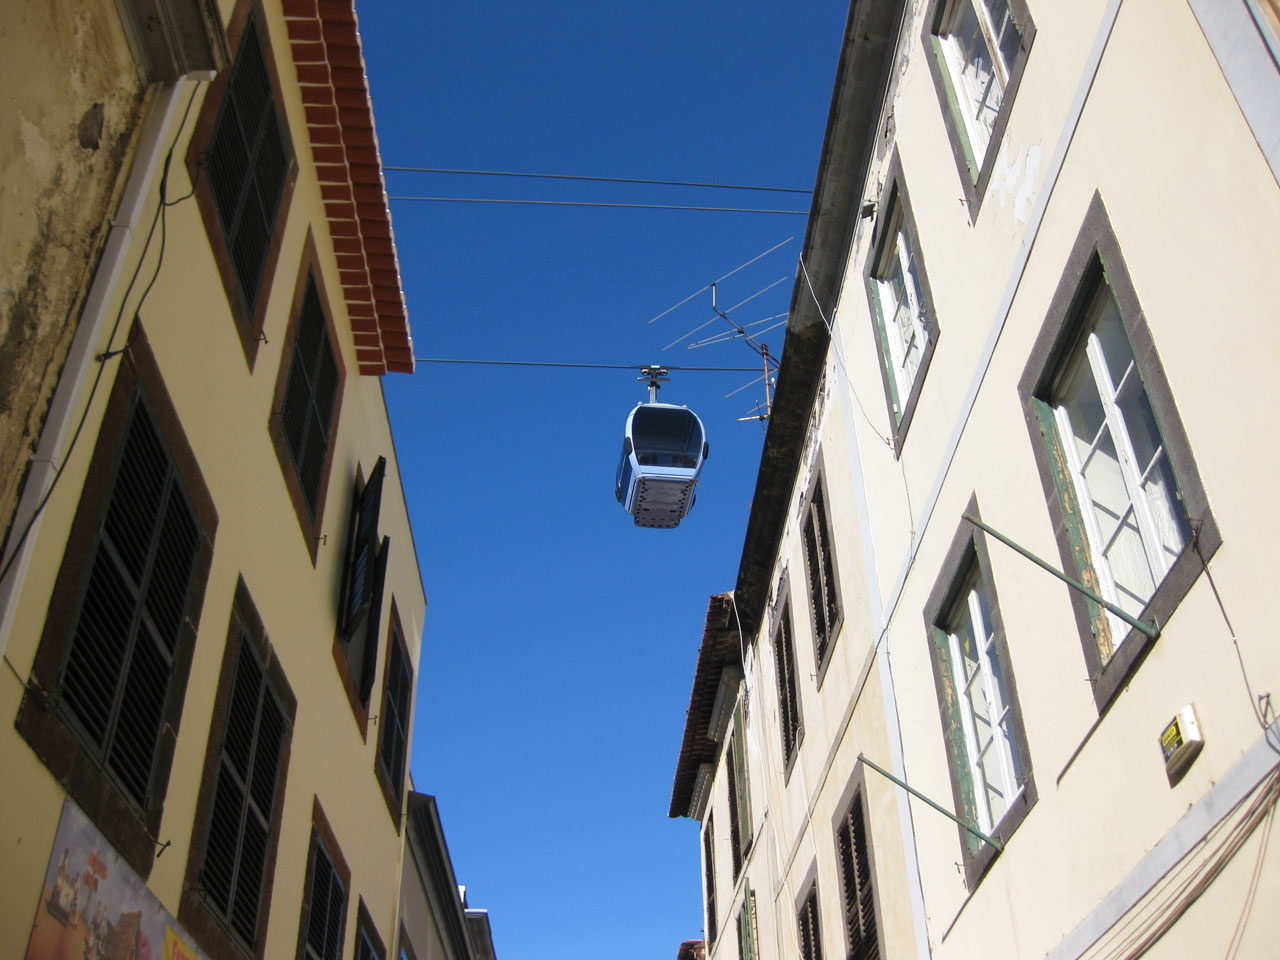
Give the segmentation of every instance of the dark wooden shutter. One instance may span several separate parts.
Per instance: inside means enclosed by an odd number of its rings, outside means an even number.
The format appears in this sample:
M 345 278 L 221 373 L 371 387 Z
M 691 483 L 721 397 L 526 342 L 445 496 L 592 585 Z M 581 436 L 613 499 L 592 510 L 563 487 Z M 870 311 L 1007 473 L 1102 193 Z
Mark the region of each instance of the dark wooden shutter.
M 375 579 L 378 544 L 377 536 L 381 497 L 386 467 L 386 457 L 379 457 L 361 493 L 354 504 L 346 589 L 343 630 L 345 636 L 350 637 L 369 608 L 372 599 Z
M 715 871 L 714 858 L 715 852 L 713 819 L 709 814 L 703 836 L 703 858 L 706 910 L 707 915 L 706 926 L 706 938 L 709 949 L 717 935 L 717 910 L 715 884 Z
M 205 166 L 218 216 L 245 307 L 251 314 L 254 310 L 290 163 L 283 141 L 256 19 L 249 17 L 206 155 Z
M 407 745 L 407 735 L 412 696 L 412 668 L 405 655 L 402 640 L 397 630 L 391 638 L 382 718 L 380 756 L 383 769 L 390 781 L 397 798 L 402 795 Z
M 356 960 L 378 960 L 377 954 L 373 946 L 367 933 L 362 929 L 360 929 L 357 939 Z
M 381 548 L 378 551 L 372 583 L 371 598 L 366 617 L 363 632 L 365 637 L 361 665 L 361 679 L 359 685 L 361 703 L 368 703 L 375 677 L 380 625 L 380 616 L 389 556 L 389 537 L 383 537 Z
M 247 947 L 255 945 L 281 751 L 285 735 L 286 718 L 252 649 L 250 638 L 242 631 L 230 703 L 228 709 L 201 879 L 205 898 L 231 926 Z
M 328 449 L 339 376 L 322 303 L 313 276 L 309 276 L 297 324 L 281 418 L 297 480 L 311 519 L 315 519 Z
M 849 960 L 876 960 L 880 957 L 870 862 L 862 800 L 860 794 L 853 799 L 839 829 L 837 841 L 846 926 L 849 943 Z
M 734 720 L 735 733 L 733 741 L 734 765 L 734 790 L 736 802 L 740 847 L 744 854 L 749 849 L 754 835 L 750 809 L 748 766 L 746 746 L 746 729 L 745 710 L 743 700 L 739 699 L 735 709 Z
M 346 902 L 346 892 L 334 867 L 319 841 L 314 840 L 312 852 L 312 876 L 306 944 L 308 956 L 320 960 L 340 960 Z
M 749 889 L 744 893 L 743 904 L 738 913 L 738 922 L 739 956 L 740 960 L 757 960 L 757 953 L 755 939 L 754 904 L 754 891 Z
M 791 630 L 791 615 L 788 601 L 784 606 L 779 620 L 775 642 L 775 658 L 780 709 L 779 723 L 782 739 L 784 761 L 789 762 L 797 745 L 800 725 L 800 720 L 794 648 Z
M 191 581 L 202 535 L 200 527 L 151 413 L 140 396 L 135 399 L 104 515 L 60 684 L 61 701 L 124 790 L 140 806 L 145 806 L 172 676 L 174 655 L 185 618 Z
M 801 954 L 801 960 L 822 960 L 822 956 L 819 923 L 817 892 L 816 885 L 810 891 L 805 901 L 798 918 Z
M 823 488 L 820 482 L 815 488 L 808 510 L 804 531 L 804 543 L 809 592 L 814 625 L 817 659 L 820 664 L 825 658 L 839 614 L 839 607 L 833 556 L 827 523 Z

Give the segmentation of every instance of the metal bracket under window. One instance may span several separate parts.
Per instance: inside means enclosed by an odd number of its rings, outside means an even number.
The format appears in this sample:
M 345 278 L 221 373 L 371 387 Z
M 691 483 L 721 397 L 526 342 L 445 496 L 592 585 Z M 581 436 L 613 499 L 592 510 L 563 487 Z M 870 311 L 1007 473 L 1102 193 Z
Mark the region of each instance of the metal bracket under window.
M 873 769 L 904 789 L 913 796 L 924 802 L 956 823 L 968 832 L 982 841 L 989 844 L 998 851 L 1003 851 L 1003 843 L 981 831 L 974 825 L 956 815 L 895 776 L 868 759 L 863 754 L 859 752 L 858 761 Z
M 962 518 L 1033 562 L 1123 621 L 1141 632 L 1151 639 L 1156 639 L 1160 633 L 1159 625 L 1155 621 L 1147 622 L 1139 620 L 1082 583 L 1070 577 L 969 513 L 964 513 Z

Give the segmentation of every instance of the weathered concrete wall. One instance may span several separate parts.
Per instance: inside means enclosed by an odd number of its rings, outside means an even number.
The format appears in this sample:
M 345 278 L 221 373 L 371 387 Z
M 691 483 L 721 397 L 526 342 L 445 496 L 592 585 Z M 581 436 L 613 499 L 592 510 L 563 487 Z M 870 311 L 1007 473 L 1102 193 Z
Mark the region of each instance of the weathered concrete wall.
M 106 234 L 109 212 L 123 180 L 122 171 L 139 118 L 145 87 L 135 66 L 113 0 L 18 0 L 0 24 L 0 529 L 9 526 L 24 473 L 73 334 L 82 300 Z

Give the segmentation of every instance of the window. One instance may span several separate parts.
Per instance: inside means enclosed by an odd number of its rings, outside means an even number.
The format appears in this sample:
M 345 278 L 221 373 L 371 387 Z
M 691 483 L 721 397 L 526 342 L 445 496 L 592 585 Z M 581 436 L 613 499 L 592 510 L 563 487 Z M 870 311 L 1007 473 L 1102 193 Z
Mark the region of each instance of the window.
M 254 4 L 240 0 L 227 32 L 236 49 L 235 62 L 216 79 L 207 98 L 186 160 L 247 360 L 252 368 L 260 340 L 267 294 L 278 256 L 284 221 L 297 170 L 286 125 L 281 120 L 283 109 L 266 23 Z
M 302 960 L 340 960 L 345 932 L 347 893 L 350 882 L 350 871 L 337 848 L 336 842 L 317 800 L 313 807 L 313 827 L 300 928 L 298 957 Z
M 260 923 L 268 907 L 280 825 L 280 815 L 296 702 L 275 656 L 242 578 L 237 584 L 214 711 L 179 918 L 203 944 L 230 939 L 223 953 L 233 953 L 232 942 L 261 958 L 265 949 L 265 925 Z
M 775 660 L 779 701 L 779 722 L 785 767 L 789 775 L 802 732 L 799 700 L 796 679 L 795 653 L 793 644 L 790 605 L 785 582 L 779 591 L 785 597 L 774 633 Z
M 957 813 L 981 831 L 1006 841 L 1037 799 L 1002 619 L 999 611 L 983 534 L 965 521 L 957 533 L 944 567 L 944 576 L 931 595 L 925 611 L 933 667 Z M 966 866 L 966 881 L 972 890 L 999 851 L 958 827 Z M 978 516 L 976 498 L 970 500 L 967 513 Z
M 822 960 L 822 956 L 817 891 L 816 883 L 810 890 L 798 915 L 801 960 Z
M 243 578 L 237 582 L 192 835 L 191 850 L 178 918 L 203 945 L 226 943 L 217 951 L 228 955 L 246 949 L 259 958 L 265 949 L 265 927 L 259 923 L 269 907 L 280 821 L 280 815 L 296 702 L 268 640 Z
M 1109 601 L 1138 619 L 1164 625 L 1206 561 L 1220 542 L 1182 424 L 1100 197 L 1096 196 L 1020 386 L 1065 568 Z M 1102 710 L 1152 640 L 1078 592 L 1072 591 L 1096 700 Z
M 140 323 L 130 332 L 130 360 L 119 367 L 55 585 L 32 676 L 16 725 L 40 757 L 140 875 L 149 875 L 162 811 L 211 556 L 217 514 L 167 395 Z
M 713 944 L 718 934 L 715 882 L 715 864 L 714 827 L 712 818 L 709 814 L 702 838 L 703 849 L 704 887 L 704 894 L 706 913 L 706 922 L 705 929 L 708 948 Z
M 1022 0 L 935 0 L 926 21 L 924 42 L 931 51 L 930 68 L 948 120 L 948 129 L 972 211 L 976 212 L 988 182 L 1015 93 L 1036 31 Z
M 901 452 L 938 336 L 935 312 L 899 160 L 895 152 L 887 174 L 874 246 L 864 271 L 885 392 L 896 451 Z
M 855 794 L 837 825 L 837 850 L 840 872 L 849 960 L 869 960 L 880 957 L 875 899 L 872 879 L 871 862 L 861 792 Z
M 741 698 L 734 711 L 734 730 L 730 740 L 726 763 L 729 797 L 731 841 L 733 876 L 736 881 L 740 873 L 744 857 L 750 847 L 753 837 L 748 790 L 745 737 L 745 715 Z
M 385 948 L 362 897 L 358 905 L 356 938 L 354 956 L 356 960 L 384 960 L 386 955 Z
M 269 429 L 294 508 L 313 563 L 316 557 L 342 393 L 344 370 L 316 261 L 313 237 L 308 236 L 293 306 L 292 318 L 284 346 Z
M 820 687 L 842 620 L 838 573 L 825 500 L 825 466 L 820 457 L 802 516 L 805 563 L 814 636 L 815 652 Z
M 383 538 L 379 549 L 378 528 L 379 509 L 386 465 L 385 457 L 379 457 L 366 483 L 354 491 L 348 538 L 348 555 L 344 576 L 338 639 L 352 693 L 359 705 L 358 718 L 366 715 L 376 670 L 382 598 L 389 552 L 389 538 Z
M 747 889 L 744 894 L 743 903 L 739 910 L 737 918 L 738 930 L 738 954 L 739 960 L 758 960 L 758 953 L 756 939 L 755 916 L 755 895 L 753 890 Z
M 378 760 L 378 773 L 387 794 L 388 808 L 399 830 L 407 753 L 407 745 L 413 694 L 413 670 L 405 645 L 398 615 L 393 602 L 390 622 L 382 710 L 378 721 L 381 732 Z

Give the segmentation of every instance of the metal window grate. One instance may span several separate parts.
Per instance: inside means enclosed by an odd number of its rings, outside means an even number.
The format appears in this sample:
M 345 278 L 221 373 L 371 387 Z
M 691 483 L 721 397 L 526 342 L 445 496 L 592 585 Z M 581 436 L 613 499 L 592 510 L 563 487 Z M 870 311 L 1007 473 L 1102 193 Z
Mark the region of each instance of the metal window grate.
M 249 18 L 208 148 L 204 164 L 244 304 L 251 313 L 255 306 L 288 169 L 288 161 L 256 21 Z
M 301 491 L 311 519 L 315 520 L 338 385 L 338 371 L 323 309 L 313 275 L 309 276 L 297 326 L 282 412 L 282 425 Z
M 173 668 L 173 656 L 184 619 L 202 532 L 156 425 L 140 394 L 134 400 L 88 576 L 59 687 L 61 700 L 90 746 L 132 800 L 142 807 L 146 804 Z

